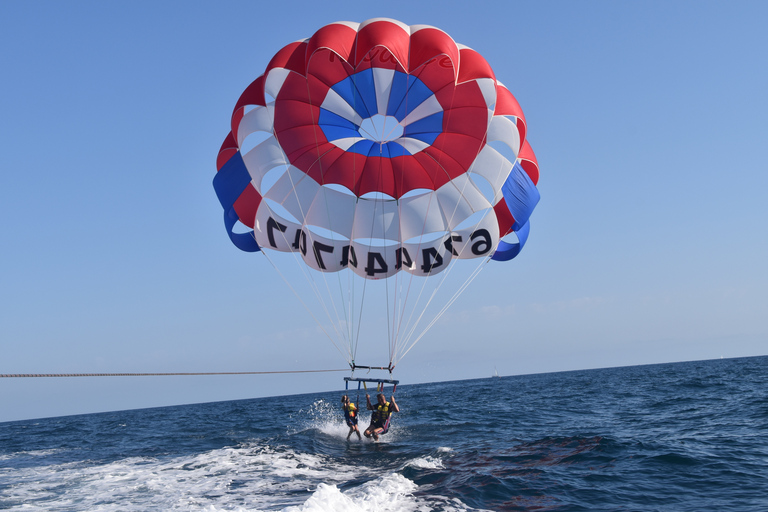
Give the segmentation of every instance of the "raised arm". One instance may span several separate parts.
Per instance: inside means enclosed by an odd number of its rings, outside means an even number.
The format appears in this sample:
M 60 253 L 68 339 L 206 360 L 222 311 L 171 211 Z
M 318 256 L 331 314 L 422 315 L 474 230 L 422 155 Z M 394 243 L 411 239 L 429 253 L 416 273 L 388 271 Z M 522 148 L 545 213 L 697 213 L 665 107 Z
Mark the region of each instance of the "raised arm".
M 367 409 L 370 410 L 374 410 L 374 408 L 371 403 L 369 394 L 366 394 Z
M 399 412 L 399 406 L 396 404 L 394 395 L 392 395 L 391 398 L 392 412 Z

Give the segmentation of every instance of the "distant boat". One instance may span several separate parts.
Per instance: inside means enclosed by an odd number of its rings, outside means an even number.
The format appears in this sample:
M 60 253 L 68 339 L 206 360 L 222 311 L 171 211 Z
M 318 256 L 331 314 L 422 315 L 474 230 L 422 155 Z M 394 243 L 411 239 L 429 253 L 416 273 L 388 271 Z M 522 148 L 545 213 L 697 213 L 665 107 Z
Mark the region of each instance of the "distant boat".
M 500 377 L 496 368 L 495 366 L 494 369 L 494 373 L 493 377 L 498 378 Z

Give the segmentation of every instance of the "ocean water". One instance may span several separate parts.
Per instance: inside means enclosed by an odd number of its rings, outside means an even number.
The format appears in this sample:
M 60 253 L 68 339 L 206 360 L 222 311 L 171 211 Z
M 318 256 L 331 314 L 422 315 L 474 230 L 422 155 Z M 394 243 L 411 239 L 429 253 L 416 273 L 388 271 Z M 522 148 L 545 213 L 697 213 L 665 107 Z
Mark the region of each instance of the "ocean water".
M 322 393 L 0 423 L 0 510 L 106 511 L 464 511 L 487 510 L 584 511 L 768 511 L 768 357 L 753 357 L 399 386 L 396 397 L 402 412 L 394 416 L 390 432 L 379 442 L 347 440 L 338 400 L 343 392 Z M 368 412 L 361 413 L 361 425 L 367 423 Z M 349 392 L 356 402 L 357 390 Z

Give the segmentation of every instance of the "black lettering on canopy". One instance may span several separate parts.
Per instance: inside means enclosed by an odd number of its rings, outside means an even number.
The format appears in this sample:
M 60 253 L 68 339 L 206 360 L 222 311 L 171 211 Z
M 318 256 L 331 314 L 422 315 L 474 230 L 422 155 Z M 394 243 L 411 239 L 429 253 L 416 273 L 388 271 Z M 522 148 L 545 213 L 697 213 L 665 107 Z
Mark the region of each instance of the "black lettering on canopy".
M 273 248 L 277 248 L 274 236 L 274 230 L 276 229 L 281 232 L 285 233 L 287 226 L 279 223 L 273 218 L 270 216 L 267 221 L 267 232 L 268 240 L 270 244 Z
M 294 241 L 291 247 L 295 250 L 298 249 L 301 251 L 302 255 L 306 256 L 307 252 L 307 242 L 306 237 L 307 239 L 306 233 L 300 229 L 296 231 Z
M 482 238 L 471 246 L 471 250 L 473 254 L 479 256 L 484 254 L 490 251 L 492 247 L 492 238 L 488 230 L 484 229 L 480 229 L 475 231 L 470 235 L 470 239 L 473 241 L 478 238 Z
M 413 269 L 414 264 L 406 248 L 401 247 L 396 250 L 396 265 L 395 267 L 398 271 L 404 264 L 406 268 Z
M 364 270 L 368 276 L 373 276 L 378 273 L 388 273 L 388 265 L 381 253 L 372 251 L 368 253 L 368 261 L 367 265 Z
M 445 248 L 449 251 L 455 256 L 459 256 L 453 245 L 453 241 L 458 243 L 462 242 L 462 237 L 459 235 L 451 235 L 445 239 L 444 244 Z
M 322 257 L 321 252 L 325 252 L 333 254 L 334 250 L 334 247 L 326 244 L 324 244 L 318 241 L 313 241 L 313 250 L 316 261 L 321 270 L 325 270 L 326 268 Z
M 349 245 L 345 245 L 342 250 L 342 259 L 340 263 L 344 268 L 350 265 L 354 268 L 357 268 L 357 260 L 355 252 L 353 247 Z
M 421 267 L 422 271 L 426 274 L 429 274 L 434 269 L 439 267 L 443 265 L 444 261 L 442 256 L 438 253 L 436 247 L 431 247 L 422 249 L 423 263 Z

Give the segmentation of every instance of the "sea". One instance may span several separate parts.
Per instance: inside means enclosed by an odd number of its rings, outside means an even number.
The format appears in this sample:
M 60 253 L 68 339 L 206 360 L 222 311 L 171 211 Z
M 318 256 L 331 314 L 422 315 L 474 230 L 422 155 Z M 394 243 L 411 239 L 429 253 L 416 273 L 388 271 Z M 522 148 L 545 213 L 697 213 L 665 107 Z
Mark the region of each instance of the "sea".
M 768 511 L 768 356 L 513 376 L 399 386 L 395 396 L 401 411 L 393 416 L 390 431 L 377 442 L 347 438 L 340 405 L 341 391 L 114 412 L 0 423 L 0 509 L 15 511 L 419 511 Z M 352 401 L 366 403 L 356 390 L 349 391 Z M 367 410 L 360 413 L 363 429 L 368 420 Z

